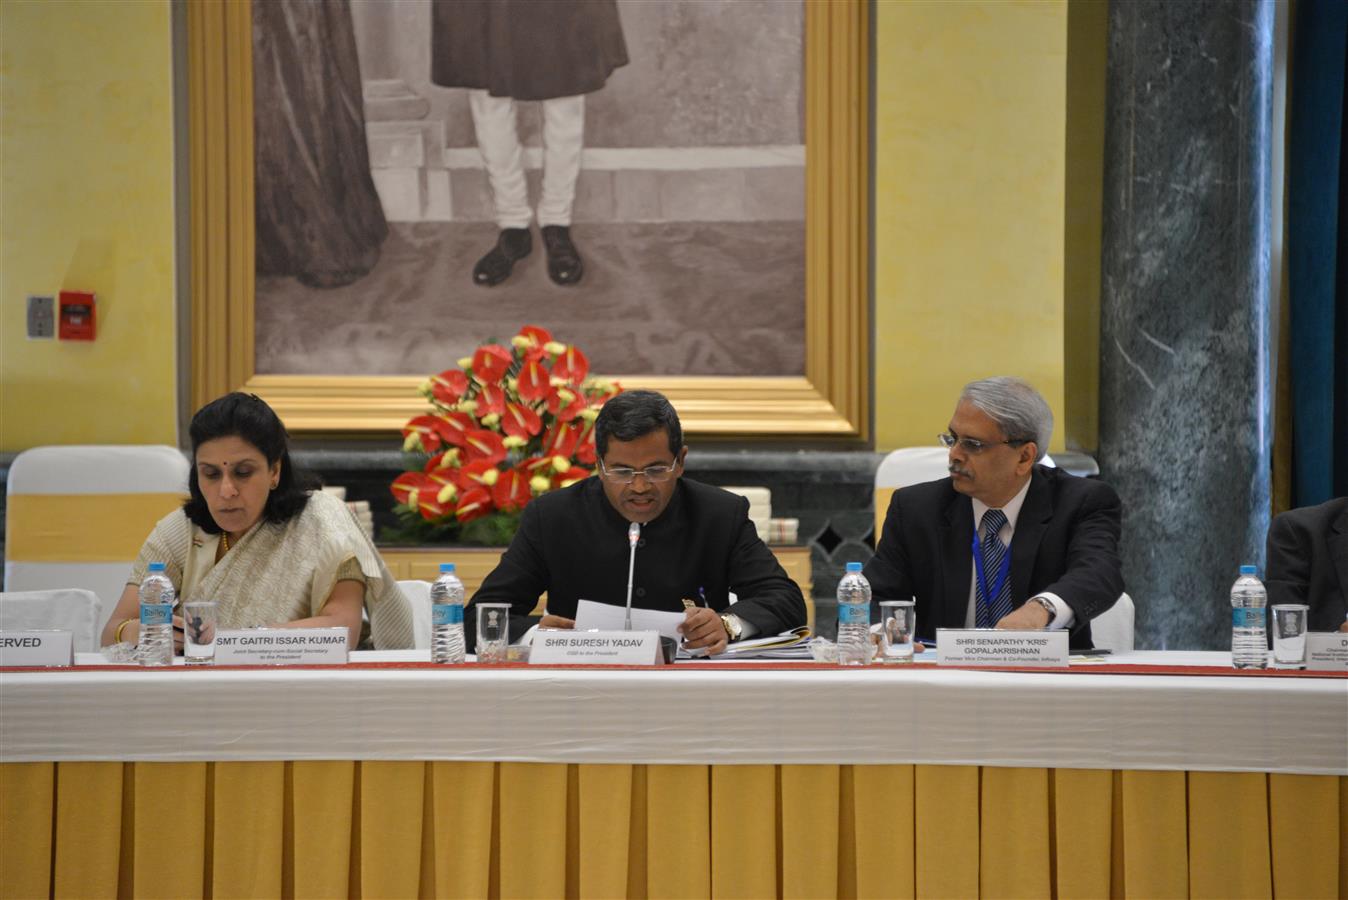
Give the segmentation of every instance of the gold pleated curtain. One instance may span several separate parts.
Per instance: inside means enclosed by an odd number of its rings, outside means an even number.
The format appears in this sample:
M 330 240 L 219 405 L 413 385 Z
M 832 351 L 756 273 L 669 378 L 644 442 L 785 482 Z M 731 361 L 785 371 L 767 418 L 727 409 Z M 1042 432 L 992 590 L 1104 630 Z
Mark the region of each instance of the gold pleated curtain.
M 109 762 L 13 763 L 0 766 L 0 889 L 5 897 L 743 897 L 1348 897 L 1348 778 L 1327 776 L 916 766 L 783 765 L 677 766 L 341 761 L 327 762 L 132 763 Z

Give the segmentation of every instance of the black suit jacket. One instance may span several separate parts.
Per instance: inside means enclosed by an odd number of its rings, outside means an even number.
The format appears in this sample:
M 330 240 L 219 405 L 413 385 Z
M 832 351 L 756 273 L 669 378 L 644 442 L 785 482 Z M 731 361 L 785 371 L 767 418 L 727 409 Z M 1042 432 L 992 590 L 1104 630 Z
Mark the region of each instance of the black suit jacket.
M 806 607 L 799 587 L 789 578 L 748 519 L 748 501 L 742 496 L 680 477 L 668 506 L 657 519 L 644 525 L 635 558 L 633 607 L 682 612 L 682 598 L 698 599 L 701 588 L 710 607 L 726 611 L 732 590 L 739 598 L 732 611 L 762 634 L 775 634 L 807 623 Z M 545 591 L 549 613 L 573 619 L 578 599 L 625 605 L 629 559 L 628 522 L 610 505 L 596 476 L 535 499 L 523 511 L 520 528 L 497 567 L 488 575 L 465 611 L 465 630 L 470 646 L 475 642 L 475 605 L 480 602 L 509 602 L 512 606 L 511 636 L 514 640 L 538 620 L 527 616 Z
M 1112 606 L 1124 588 L 1118 549 L 1121 527 L 1121 504 L 1114 490 L 1102 482 L 1073 476 L 1059 469 L 1036 466 L 1015 526 L 1011 547 L 1012 602 L 1016 609 L 1039 592 L 1053 592 L 1072 608 L 1074 616 L 1069 642 L 1071 647 L 1091 647 L 1089 620 Z M 963 628 L 972 578 L 973 510 L 970 498 L 955 491 L 950 478 L 899 489 L 891 500 L 876 553 L 864 570 L 876 600 L 915 598 L 918 633 L 930 639 L 938 627 Z
M 1301 603 L 1310 605 L 1308 628 L 1314 631 L 1337 631 L 1348 614 L 1348 497 L 1340 497 L 1315 506 L 1286 511 L 1273 519 L 1267 537 L 1267 587 L 1270 603 Z

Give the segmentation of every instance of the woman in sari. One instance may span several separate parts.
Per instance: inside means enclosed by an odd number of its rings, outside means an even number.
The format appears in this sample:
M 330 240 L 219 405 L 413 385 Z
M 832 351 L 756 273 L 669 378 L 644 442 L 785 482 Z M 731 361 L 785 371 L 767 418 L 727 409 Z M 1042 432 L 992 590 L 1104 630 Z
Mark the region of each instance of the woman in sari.
M 372 636 L 376 648 L 412 647 L 411 613 L 387 567 L 342 500 L 311 488 L 291 464 L 285 428 L 272 409 L 256 396 L 235 392 L 211 402 L 196 413 L 190 426 L 193 455 L 189 478 L 190 497 L 182 509 L 162 518 L 145 542 L 102 637 L 103 645 L 138 641 L 138 589 L 151 562 L 162 562 L 180 598 L 216 600 L 219 610 L 218 627 L 227 629 L 255 627 L 345 627 L 353 649 L 362 640 L 363 610 L 368 609 Z M 182 620 L 175 616 L 175 644 L 181 648 Z

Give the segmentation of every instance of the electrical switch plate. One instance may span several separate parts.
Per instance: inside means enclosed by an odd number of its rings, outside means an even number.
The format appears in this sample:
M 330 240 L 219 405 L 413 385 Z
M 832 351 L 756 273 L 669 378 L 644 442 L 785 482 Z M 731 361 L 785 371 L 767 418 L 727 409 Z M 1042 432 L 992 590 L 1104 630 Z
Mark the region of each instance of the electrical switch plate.
M 30 295 L 27 299 L 27 338 L 32 339 L 54 339 L 56 330 L 55 319 L 55 298 L 51 296 L 42 296 Z

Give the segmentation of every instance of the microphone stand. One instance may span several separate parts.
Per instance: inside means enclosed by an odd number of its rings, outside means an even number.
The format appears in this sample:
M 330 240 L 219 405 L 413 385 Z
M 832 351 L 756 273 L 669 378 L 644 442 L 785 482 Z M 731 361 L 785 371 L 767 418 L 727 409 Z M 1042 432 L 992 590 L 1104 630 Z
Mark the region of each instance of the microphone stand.
M 633 590 L 633 581 L 635 556 L 641 528 L 640 523 L 634 522 L 629 525 L 628 536 L 630 548 L 629 561 L 629 572 L 627 588 L 625 620 L 624 630 L 628 631 L 632 630 L 631 615 L 631 610 Z

